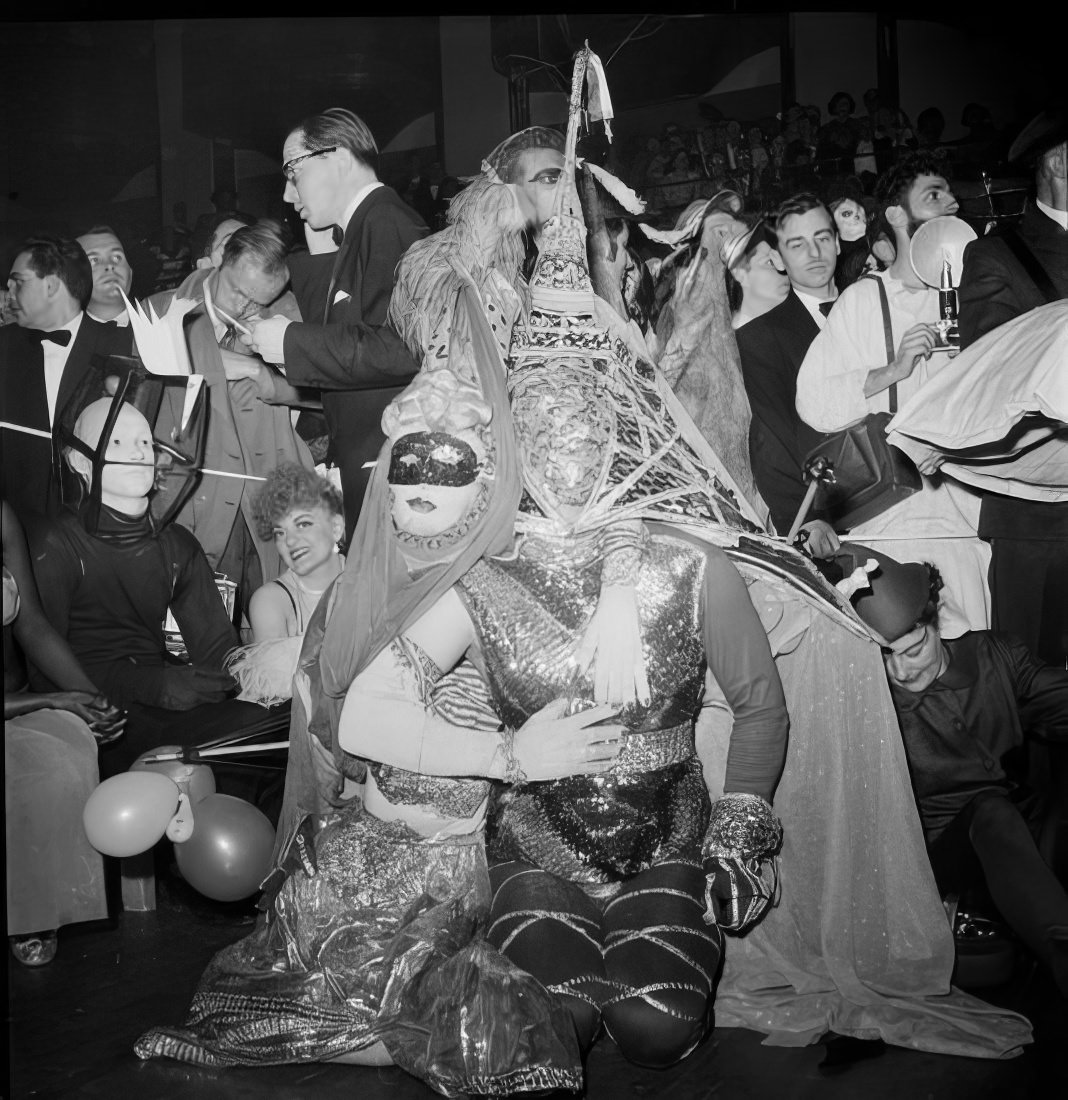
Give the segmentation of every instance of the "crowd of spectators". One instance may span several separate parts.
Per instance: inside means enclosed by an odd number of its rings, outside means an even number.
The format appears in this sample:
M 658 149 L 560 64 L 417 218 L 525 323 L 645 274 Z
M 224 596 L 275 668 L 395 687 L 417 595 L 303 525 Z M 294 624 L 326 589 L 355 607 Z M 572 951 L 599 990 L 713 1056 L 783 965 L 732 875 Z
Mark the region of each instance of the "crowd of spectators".
M 864 93 L 862 114 L 850 92 L 837 91 L 825 106 L 792 103 L 774 117 L 741 120 L 716 116 L 700 129 L 687 129 L 671 121 L 657 134 L 631 140 L 631 151 L 621 156 L 618 172 L 649 201 L 652 210 L 666 220 L 691 201 L 727 188 L 745 196 L 749 206 L 771 209 L 790 194 L 812 190 L 828 201 L 842 191 L 870 198 L 877 177 L 906 152 L 926 148 L 939 158 L 945 178 L 978 180 L 983 170 L 992 176 L 1003 168 L 1008 141 L 993 123 L 989 109 L 978 103 L 966 104 L 959 122 L 966 132 L 959 139 L 943 140 L 947 120 L 937 105 L 923 109 L 913 123 L 899 106 L 888 104 L 874 87 Z

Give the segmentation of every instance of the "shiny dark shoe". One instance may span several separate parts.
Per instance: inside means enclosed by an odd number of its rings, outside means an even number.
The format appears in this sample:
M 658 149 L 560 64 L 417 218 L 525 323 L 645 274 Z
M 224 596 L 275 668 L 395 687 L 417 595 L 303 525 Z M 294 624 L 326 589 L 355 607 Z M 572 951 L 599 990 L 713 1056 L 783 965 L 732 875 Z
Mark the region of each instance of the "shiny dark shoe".
M 1011 937 L 1011 933 L 1004 923 L 987 917 L 959 910 L 956 915 L 954 930 L 954 936 L 957 941 L 973 942 L 982 940 L 1007 939 Z
M 57 929 L 24 935 L 9 937 L 10 950 L 18 962 L 29 967 L 40 967 L 52 962 L 57 952 L 58 942 Z
M 1011 979 L 1016 961 L 1016 940 L 1008 926 L 998 920 L 958 909 L 954 927 L 954 940 L 956 959 L 952 982 L 965 990 L 1004 985 Z

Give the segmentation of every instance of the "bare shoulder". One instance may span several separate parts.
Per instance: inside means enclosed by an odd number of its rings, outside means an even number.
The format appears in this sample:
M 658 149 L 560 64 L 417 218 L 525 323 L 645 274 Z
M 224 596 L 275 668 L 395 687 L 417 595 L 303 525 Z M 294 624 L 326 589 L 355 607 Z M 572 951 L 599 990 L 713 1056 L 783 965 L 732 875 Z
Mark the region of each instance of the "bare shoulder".
M 272 581 L 263 585 L 254 592 L 249 602 L 249 618 L 254 638 L 257 642 L 275 638 L 289 637 L 295 633 L 296 624 L 292 614 L 292 602 L 281 585 Z

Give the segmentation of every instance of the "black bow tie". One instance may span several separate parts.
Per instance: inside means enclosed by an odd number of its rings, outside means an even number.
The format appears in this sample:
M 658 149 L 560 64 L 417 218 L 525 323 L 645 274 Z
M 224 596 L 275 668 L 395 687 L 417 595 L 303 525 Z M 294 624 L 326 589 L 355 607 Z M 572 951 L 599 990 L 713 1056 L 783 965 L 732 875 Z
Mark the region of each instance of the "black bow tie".
M 828 316 L 837 299 L 834 300 L 824 301 L 818 303 L 819 308 L 824 317 Z
M 66 346 L 70 344 L 72 335 L 69 330 L 46 331 L 37 329 L 27 329 L 28 335 L 41 342 L 50 341 L 62 346 Z
M 335 246 L 340 247 L 342 243 L 344 235 L 344 231 L 339 225 L 334 225 L 332 228 L 332 239 Z

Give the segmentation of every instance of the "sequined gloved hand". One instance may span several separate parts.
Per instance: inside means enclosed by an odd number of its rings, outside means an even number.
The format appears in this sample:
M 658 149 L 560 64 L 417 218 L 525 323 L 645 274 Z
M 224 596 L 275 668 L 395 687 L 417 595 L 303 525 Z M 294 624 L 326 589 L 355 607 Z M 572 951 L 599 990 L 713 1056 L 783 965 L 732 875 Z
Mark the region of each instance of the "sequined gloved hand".
M 745 932 L 759 921 L 777 899 L 778 877 L 775 858 L 743 860 L 728 856 L 706 858 L 704 865 L 706 877 L 704 919 L 706 923 L 715 923 L 725 931 L 737 933 Z
M 726 931 L 742 933 L 757 923 L 777 899 L 778 877 L 775 855 L 782 842 L 782 828 L 769 803 L 758 795 L 739 793 L 725 794 L 713 806 L 702 852 L 706 880 L 704 920 L 708 923 L 716 923 Z

